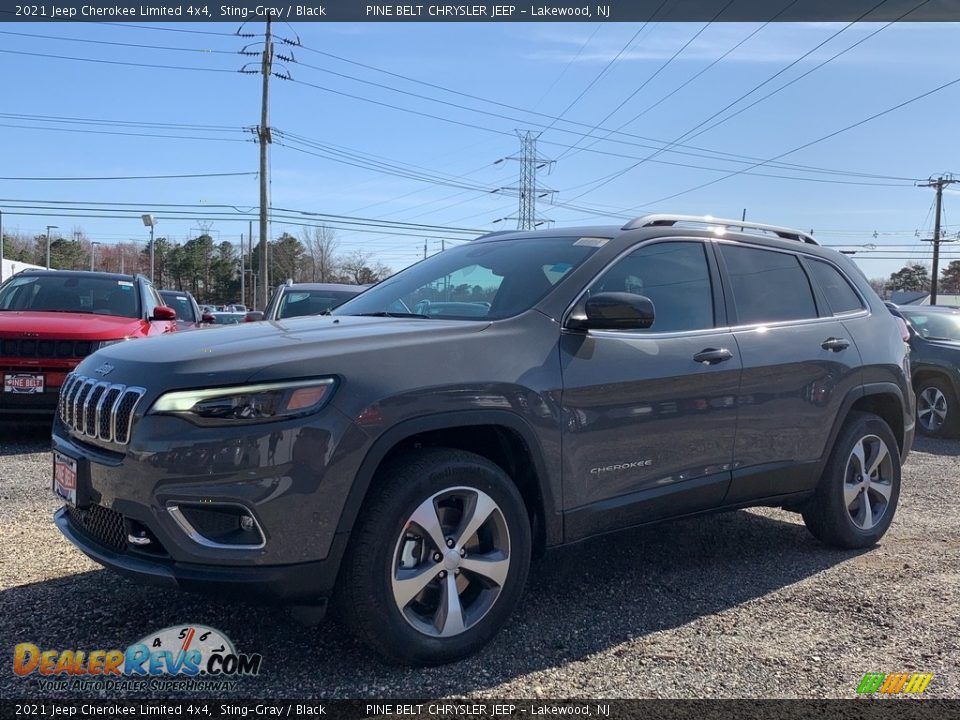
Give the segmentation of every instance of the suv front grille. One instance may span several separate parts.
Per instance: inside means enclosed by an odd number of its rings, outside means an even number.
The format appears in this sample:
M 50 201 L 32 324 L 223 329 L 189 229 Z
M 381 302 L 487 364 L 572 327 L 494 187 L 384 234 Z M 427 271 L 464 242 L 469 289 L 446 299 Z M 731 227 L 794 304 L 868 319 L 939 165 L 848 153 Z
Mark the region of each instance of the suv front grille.
M 59 340 L 55 339 L 3 339 L 0 343 L 0 356 L 7 357 L 38 358 L 83 358 L 90 354 L 97 349 L 97 343 L 89 341 Z
M 145 392 L 144 388 L 119 385 L 71 374 L 61 388 L 58 410 L 59 419 L 78 435 L 122 445 L 129 443 L 131 425 L 136 407 Z
M 68 506 L 67 511 L 72 523 L 79 529 L 101 544 L 117 552 L 124 552 L 127 548 L 127 535 L 123 515 L 102 506 L 94 504 L 86 508 Z

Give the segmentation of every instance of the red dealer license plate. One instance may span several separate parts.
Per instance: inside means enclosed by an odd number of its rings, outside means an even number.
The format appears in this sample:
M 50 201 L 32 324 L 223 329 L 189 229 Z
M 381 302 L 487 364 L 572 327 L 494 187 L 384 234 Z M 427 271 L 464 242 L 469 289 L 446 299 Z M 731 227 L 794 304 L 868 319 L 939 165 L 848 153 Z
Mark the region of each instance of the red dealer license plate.
M 44 374 L 33 374 L 17 373 L 17 374 L 4 374 L 4 392 L 20 394 L 28 394 L 43 393 L 45 387 Z
M 54 493 L 70 505 L 76 505 L 77 495 L 77 461 L 54 450 L 53 485 Z

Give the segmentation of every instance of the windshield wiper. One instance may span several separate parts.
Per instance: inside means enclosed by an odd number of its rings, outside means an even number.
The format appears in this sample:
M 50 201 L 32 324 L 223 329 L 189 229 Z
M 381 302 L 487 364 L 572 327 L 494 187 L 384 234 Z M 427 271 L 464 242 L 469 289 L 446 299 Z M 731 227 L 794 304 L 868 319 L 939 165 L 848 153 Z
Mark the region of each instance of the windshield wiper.
M 431 316 L 415 313 L 397 312 L 377 311 L 375 312 L 357 313 L 353 316 L 374 317 L 407 318 L 412 318 L 431 319 Z
M 960 342 L 960 339 L 956 338 L 937 336 L 926 336 L 925 339 L 930 340 L 939 341 Z

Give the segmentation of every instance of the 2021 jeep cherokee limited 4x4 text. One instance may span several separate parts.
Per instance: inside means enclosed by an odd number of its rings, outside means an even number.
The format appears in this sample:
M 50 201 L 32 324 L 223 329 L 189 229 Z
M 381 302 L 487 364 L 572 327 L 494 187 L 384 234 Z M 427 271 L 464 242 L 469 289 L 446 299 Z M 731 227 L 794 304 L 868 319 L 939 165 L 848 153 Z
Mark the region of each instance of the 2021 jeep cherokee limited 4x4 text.
M 900 489 L 900 465 L 911 447 L 914 420 L 906 348 L 894 320 L 852 262 L 799 232 L 746 223 L 650 215 L 620 227 L 596 227 L 484 236 L 406 269 L 324 316 L 240 325 L 219 332 L 176 334 L 159 343 L 114 345 L 86 359 L 66 382 L 54 428 L 54 490 L 66 500 L 55 521 L 66 536 L 99 563 L 141 579 L 184 589 L 222 589 L 320 607 L 331 597 L 363 639 L 391 660 L 413 663 L 449 662 L 481 648 L 505 621 L 521 596 L 532 552 L 609 531 L 694 513 L 763 504 L 798 510 L 815 537 L 834 546 L 859 549 L 879 541 L 893 518 Z

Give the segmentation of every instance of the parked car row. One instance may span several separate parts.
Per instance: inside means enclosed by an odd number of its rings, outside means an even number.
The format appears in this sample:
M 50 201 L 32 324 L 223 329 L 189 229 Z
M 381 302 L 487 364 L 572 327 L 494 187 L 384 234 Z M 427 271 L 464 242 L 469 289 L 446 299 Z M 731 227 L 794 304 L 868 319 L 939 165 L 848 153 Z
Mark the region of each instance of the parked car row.
M 891 313 L 904 320 L 908 329 L 911 354 L 912 379 L 917 397 L 917 418 L 919 430 L 923 433 L 932 436 L 956 436 L 960 431 L 960 345 L 960 309 L 934 306 L 899 306 L 888 304 Z
M 3 385 L 0 401 L 0 416 L 21 416 L 50 417 L 57 404 L 59 392 L 65 378 L 83 358 L 111 344 L 178 331 L 197 330 L 219 325 L 239 324 L 250 320 L 246 306 L 236 303 L 225 306 L 200 306 L 190 292 L 175 290 L 158 290 L 144 276 L 97 272 L 31 269 L 18 273 L 0 286 L 0 369 Z M 276 319 L 324 311 L 359 292 L 356 288 L 339 291 L 329 301 L 305 308 L 286 292 L 290 286 L 282 286 L 270 306 L 282 309 L 270 315 Z

